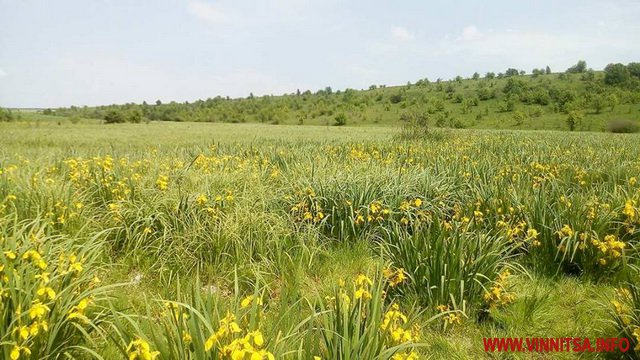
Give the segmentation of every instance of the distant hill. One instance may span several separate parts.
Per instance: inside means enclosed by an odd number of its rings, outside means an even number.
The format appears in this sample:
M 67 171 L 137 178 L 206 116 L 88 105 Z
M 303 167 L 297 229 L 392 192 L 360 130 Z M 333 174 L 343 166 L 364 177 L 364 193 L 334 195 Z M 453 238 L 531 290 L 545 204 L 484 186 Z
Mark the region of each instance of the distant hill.
M 475 74 L 470 78 L 457 77 L 449 81 L 423 79 L 400 86 L 371 85 L 370 89 L 333 91 L 330 87 L 314 92 L 302 90 L 292 94 L 234 99 L 219 97 L 183 103 L 130 104 L 80 108 L 76 107 L 44 110 L 43 114 L 103 119 L 107 122 L 178 121 L 223 122 L 231 123 L 252 122 L 279 124 L 352 125 L 400 124 L 416 119 L 423 119 L 434 127 L 476 128 L 566 129 L 600 131 L 605 129 L 610 122 L 622 120 L 639 123 L 640 119 L 640 63 L 610 64 L 602 71 L 587 69 L 584 60 L 562 73 L 551 73 L 551 69 L 535 69 L 529 74 L 512 68 L 502 73 Z

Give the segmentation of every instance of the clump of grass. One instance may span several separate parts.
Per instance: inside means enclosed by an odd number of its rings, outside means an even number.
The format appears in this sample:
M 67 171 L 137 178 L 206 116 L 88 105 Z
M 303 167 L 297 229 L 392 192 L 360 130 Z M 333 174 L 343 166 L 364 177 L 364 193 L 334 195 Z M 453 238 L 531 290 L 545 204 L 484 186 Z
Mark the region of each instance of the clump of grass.
M 109 287 L 102 286 L 96 273 L 101 269 L 98 260 L 101 253 L 101 233 L 83 242 L 73 240 L 66 236 L 46 234 L 47 223 L 38 220 L 18 222 L 12 217 L 0 218 L 0 239 L 3 249 L 0 259 L 0 308 L 1 321 L 0 328 L 0 353 L 3 359 L 33 358 L 46 359 L 95 355 L 96 344 L 93 340 L 102 333 L 101 326 L 106 319 L 104 305 Z

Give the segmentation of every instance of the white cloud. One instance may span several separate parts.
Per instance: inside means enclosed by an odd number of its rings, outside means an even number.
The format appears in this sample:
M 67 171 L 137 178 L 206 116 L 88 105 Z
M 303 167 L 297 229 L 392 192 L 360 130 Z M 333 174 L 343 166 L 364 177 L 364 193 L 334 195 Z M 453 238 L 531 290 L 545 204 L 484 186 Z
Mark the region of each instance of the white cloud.
M 471 25 L 464 27 L 462 34 L 459 38 L 461 40 L 466 41 L 470 41 L 477 40 L 483 37 L 483 35 L 475 26 Z
M 219 24 L 227 23 L 231 21 L 231 15 L 226 11 L 218 4 L 206 1 L 198 0 L 193 0 L 188 2 L 188 6 L 187 8 L 190 13 L 195 16 L 210 23 Z
M 3 77 L 8 75 L 1 67 L 0 70 L 0 77 Z
M 412 40 L 415 37 L 414 34 L 404 27 L 400 26 L 393 26 L 391 30 L 392 36 L 396 39 L 404 41 Z

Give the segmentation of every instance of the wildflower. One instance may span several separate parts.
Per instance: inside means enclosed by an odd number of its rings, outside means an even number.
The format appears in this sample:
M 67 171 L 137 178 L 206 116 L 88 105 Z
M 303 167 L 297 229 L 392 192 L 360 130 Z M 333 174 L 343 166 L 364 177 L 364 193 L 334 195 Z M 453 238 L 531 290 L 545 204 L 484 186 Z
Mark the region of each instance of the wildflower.
M 156 185 L 159 190 L 163 191 L 167 190 L 168 186 L 168 181 L 169 181 L 168 177 L 164 175 L 160 175 L 156 181 Z
M 373 285 L 373 284 L 372 280 L 365 275 L 364 274 L 360 274 L 356 277 L 355 282 L 356 286 L 364 286 L 368 284 L 369 286 Z
M 640 327 L 636 327 L 633 332 L 633 334 L 636 338 L 637 345 L 636 346 L 634 350 L 636 351 L 640 351 Z
M 601 266 L 605 266 L 607 264 L 607 260 L 603 258 L 600 258 L 598 261 L 598 262 Z
M 54 290 L 50 287 L 41 287 L 37 290 L 37 294 L 38 296 L 48 298 L 49 300 L 53 300 L 55 298 L 56 294 Z
M 208 199 L 206 195 L 202 194 L 201 194 L 197 197 L 196 201 L 198 205 L 203 206 L 208 202 Z
M 3 253 L 5 257 L 9 260 L 15 260 L 17 257 L 16 253 L 10 250 L 8 251 L 4 251 Z
M 420 198 L 416 198 L 414 201 L 415 208 L 416 207 L 420 207 L 422 204 L 423 203 L 421 199 Z
M 634 208 L 633 203 L 630 199 L 629 201 L 626 201 L 623 211 L 623 214 L 627 216 L 629 218 L 627 219 L 633 220 L 636 216 L 636 212 Z
M 146 341 L 139 338 L 135 340 L 131 341 L 126 350 L 129 360 L 153 360 L 160 354 L 159 351 L 150 351 L 150 345 Z
M 40 300 L 35 300 L 32 304 L 32 305 L 28 312 L 30 318 L 33 319 L 40 319 L 44 317 L 51 310 L 48 306 L 41 303 Z
M 619 301 L 615 300 L 611 300 L 611 304 L 614 305 L 615 310 L 617 314 L 621 314 L 623 311 L 623 307 L 621 303 Z
M 29 332 L 29 328 L 26 326 L 21 326 L 17 328 L 15 328 L 12 332 L 12 334 L 16 334 L 17 333 L 19 338 L 22 340 L 27 340 L 30 334 Z
M 255 298 L 256 300 L 256 304 L 261 305 L 262 305 L 262 302 L 260 298 L 258 298 L 256 299 L 254 295 L 249 295 L 242 300 L 240 304 L 241 308 L 245 308 L 250 307 L 253 302 Z
M 574 232 L 572 228 L 569 225 L 565 224 L 560 230 L 556 232 L 558 236 L 558 237 L 562 238 L 565 237 L 569 237 L 573 236 Z
M 357 289 L 356 290 L 354 294 L 355 299 L 359 299 L 368 300 L 372 298 L 372 297 L 371 293 L 367 290 L 361 287 Z
M 83 267 L 81 262 L 77 260 L 77 256 L 73 254 L 69 256 L 70 265 L 69 263 L 69 266 L 68 271 L 76 274 L 76 275 L 80 274 L 83 270 Z
M 81 319 L 86 319 L 85 315 L 85 311 L 88 307 L 91 304 L 92 300 L 89 296 L 85 298 L 81 299 L 78 304 L 72 307 L 67 316 L 69 320 L 78 318 Z
M 386 267 L 383 271 L 383 275 L 386 277 L 389 284 L 389 286 L 394 287 L 400 284 L 406 280 L 407 278 L 406 274 L 403 268 L 400 268 L 394 271 Z
M 16 344 L 12 349 L 10 353 L 10 359 L 13 360 L 17 360 L 21 357 L 20 356 L 22 352 L 27 357 L 31 355 L 31 352 L 29 348 L 25 346 L 20 346 Z
M 637 178 L 635 177 L 631 177 L 628 182 L 629 182 L 630 187 L 631 186 L 634 186 L 637 182 Z

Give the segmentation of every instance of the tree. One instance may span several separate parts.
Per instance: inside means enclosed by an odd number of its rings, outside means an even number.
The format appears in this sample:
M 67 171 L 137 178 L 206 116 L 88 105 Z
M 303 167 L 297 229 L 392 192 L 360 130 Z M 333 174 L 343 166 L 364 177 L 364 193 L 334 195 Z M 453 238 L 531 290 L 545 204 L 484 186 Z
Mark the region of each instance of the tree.
M 15 119 L 15 117 L 12 111 L 8 109 L 6 109 L 0 108 L 0 122 L 7 122 L 11 121 Z
M 494 79 L 496 75 L 495 74 L 494 72 L 487 72 L 485 76 L 486 79 Z
M 631 76 L 637 77 L 640 78 L 640 63 L 636 62 L 632 62 L 627 65 L 627 68 Z
M 519 71 L 517 69 L 513 68 L 506 69 L 505 76 L 509 77 L 510 76 L 517 76 L 519 75 Z
M 339 126 L 343 126 L 347 124 L 347 116 L 343 113 L 339 113 L 341 114 L 336 115 L 334 125 Z
M 582 60 L 579 60 L 577 63 L 566 70 L 566 73 L 582 73 L 586 71 L 587 69 L 587 65 L 586 61 Z
M 566 120 L 566 122 L 568 126 L 570 131 L 574 131 L 576 128 L 581 122 L 584 117 L 584 116 L 581 112 L 577 111 L 570 111 Z
M 157 99 L 159 100 L 156 100 L 155 104 L 158 106 L 163 104 L 162 103 L 161 100 Z
M 123 115 L 120 111 L 113 109 L 111 109 L 106 113 L 104 117 L 105 123 L 109 124 L 116 123 L 124 123 L 125 119 Z
M 473 76 L 472 77 L 473 80 L 478 80 L 480 78 L 480 74 L 478 72 L 474 72 Z
M 619 85 L 627 83 L 630 79 L 630 75 L 629 71 L 626 66 L 620 63 L 614 64 L 609 64 L 604 68 L 605 75 L 604 80 L 605 84 L 612 85 Z
M 513 117 L 515 122 L 517 126 L 521 126 L 526 119 L 526 114 L 521 111 L 518 110 L 513 113 Z
M 547 75 L 551 74 L 551 69 L 547 64 L 545 71 Z

